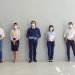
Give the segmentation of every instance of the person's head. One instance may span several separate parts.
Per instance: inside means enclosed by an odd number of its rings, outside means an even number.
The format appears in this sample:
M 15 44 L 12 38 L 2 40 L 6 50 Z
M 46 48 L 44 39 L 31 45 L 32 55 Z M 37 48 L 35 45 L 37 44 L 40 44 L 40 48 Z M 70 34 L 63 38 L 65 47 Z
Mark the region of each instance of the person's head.
M 32 20 L 34 21 L 31 21 L 31 27 L 35 28 L 36 26 L 36 21 Z
M 54 30 L 54 26 L 53 25 L 49 25 L 49 31 L 53 32 Z
M 16 23 L 14 23 L 13 26 L 14 29 L 17 29 L 18 28 L 18 24 Z
M 69 21 L 68 26 L 70 30 L 73 26 L 73 23 L 71 22 L 70 23 Z

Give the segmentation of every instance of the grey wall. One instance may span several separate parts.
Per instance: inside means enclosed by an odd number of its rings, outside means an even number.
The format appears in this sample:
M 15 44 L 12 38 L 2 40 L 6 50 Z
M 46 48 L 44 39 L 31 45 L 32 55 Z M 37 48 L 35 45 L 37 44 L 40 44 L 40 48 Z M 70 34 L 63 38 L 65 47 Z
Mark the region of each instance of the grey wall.
M 11 60 L 12 58 L 12 54 L 10 46 L 10 40 L 9 35 L 11 27 L 14 22 L 18 22 L 20 30 L 21 30 L 21 38 L 20 42 L 21 40 L 19 51 L 17 56 L 17 60 L 20 61 L 27 61 L 28 59 L 28 45 L 26 35 L 26 31 L 27 29 L 30 25 L 31 20 L 35 20 L 37 21 L 37 25 L 41 30 L 42 37 L 39 40 L 37 51 L 37 59 L 40 61 L 46 61 L 47 59 L 47 51 L 45 35 L 47 31 L 49 25 L 52 24 L 55 26 L 56 38 L 56 43 L 54 56 L 54 60 L 59 61 L 67 60 L 66 59 L 66 50 L 63 39 L 63 33 L 66 26 L 67 28 L 67 22 L 72 21 L 74 22 L 75 20 L 75 0 L 0 0 L 0 23 L 1 27 L 3 27 L 5 31 L 6 36 L 4 40 L 3 51 L 3 60 Z M 73 54 L 71 50 L 71 59 L 74 60 Z

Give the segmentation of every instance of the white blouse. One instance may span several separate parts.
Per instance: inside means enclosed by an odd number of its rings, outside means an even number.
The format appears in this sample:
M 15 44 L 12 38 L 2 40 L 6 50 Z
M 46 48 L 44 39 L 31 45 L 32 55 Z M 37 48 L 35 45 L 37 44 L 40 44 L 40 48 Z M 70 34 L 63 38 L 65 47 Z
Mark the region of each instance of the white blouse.
M 19 40 L 20 38 L 20 30 L 18 29 L 14 30 L 13 28 L 10 33 L 10 37 L 12 41 L 14 37 L 15 38 L 17 39 L 15 40 Z
M 48 41 L 55 41 L 55 39 L 56 35 L 54 31 L 52 32 L 48 31 L 46 37 Z

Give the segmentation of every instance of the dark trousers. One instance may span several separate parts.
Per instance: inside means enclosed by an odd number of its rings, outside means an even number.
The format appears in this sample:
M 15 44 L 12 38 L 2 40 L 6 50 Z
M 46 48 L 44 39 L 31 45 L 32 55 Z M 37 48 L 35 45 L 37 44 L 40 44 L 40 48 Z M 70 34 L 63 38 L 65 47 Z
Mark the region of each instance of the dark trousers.
M 47 41 L 47 45 L 48 51 L 48 58 L 49 60 L 53 60 L 54 50 L 55 42 L 53 41 L 54 42 Z
M 37 40 L 30 39 L 29 42 L 29 57 L 31 62 L 33 58 L 34 62 L 36 59 L 36 52 L 37 44 Z
M 4 41 L 0 40 L 0 63 L 2 60 L 2 50 L 3 42 Z
M 67 50 L 67 56 L 69 61 L 70 59 L 70 45 L 72 47 L 73 53 L 75 57 L 75 48 L 74 44 L 75 46 L 74 40 L 67 40 L 66 44 Z

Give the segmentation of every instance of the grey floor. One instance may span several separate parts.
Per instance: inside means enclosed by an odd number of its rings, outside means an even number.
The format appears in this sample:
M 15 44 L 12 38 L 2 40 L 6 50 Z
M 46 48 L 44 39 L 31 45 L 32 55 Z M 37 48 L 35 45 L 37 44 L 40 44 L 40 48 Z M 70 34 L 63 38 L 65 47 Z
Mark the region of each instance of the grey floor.
M 19 62 L 15 63 L 9 62 L 4 62 L 0 64 L 0 75 L 75 75 L 75 62 L 55 62 L 51 63 L 47 62 L 41 62 L 33 63 L 35 62 L 30 63 L 26 62 Z

